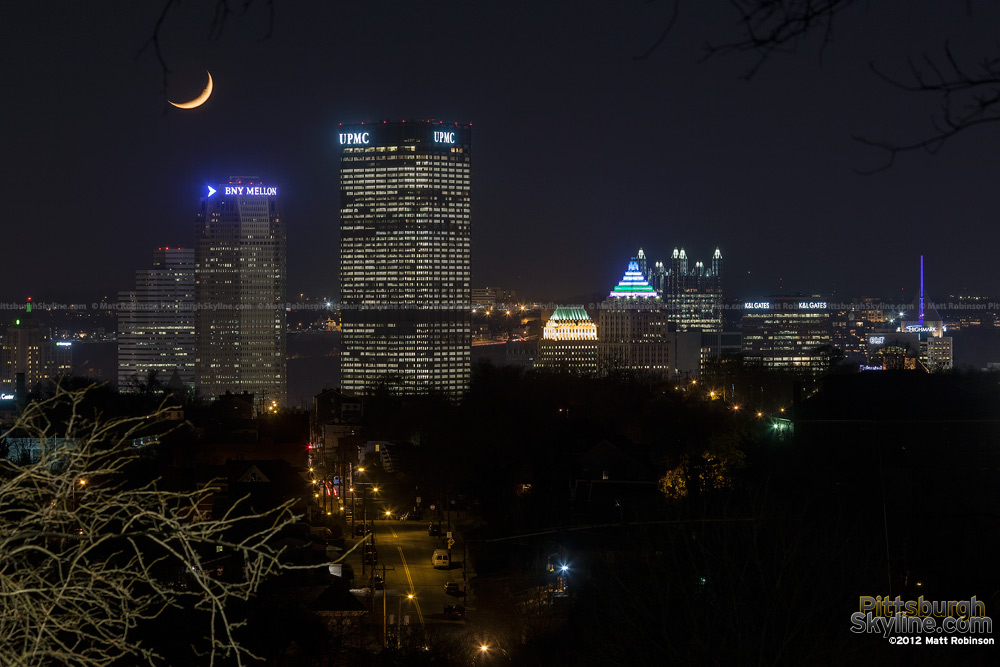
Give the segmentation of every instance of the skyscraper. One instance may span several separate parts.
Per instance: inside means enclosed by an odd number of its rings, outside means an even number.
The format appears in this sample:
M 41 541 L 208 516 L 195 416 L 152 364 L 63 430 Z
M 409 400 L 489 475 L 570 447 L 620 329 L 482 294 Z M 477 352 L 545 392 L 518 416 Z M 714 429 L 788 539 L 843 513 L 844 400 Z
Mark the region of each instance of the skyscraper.
M 363 393 L 382 385 L 400 393 L 443 392 L 455 396 L 468 389 L 471 361 L 471 125 L 435 121 L 406 121 L 340 126 L 336 137 L 340 150 L 340 276 L 342 311 L 341 381 L 344 390 Z
M 715 249 L 709 267 L 697 260 L 691 268 L 684 248 L 674 248 L 668 267 L 659 261 L 650 269 L 645 269 L 645 258 L 640 248 L 640 267 L 643 273 L 660 294 L 663 299 L 671 321 L 679 332 L 689 331 L 722 332 L 722 282 L 723 262 L 720 248 Z
M 543 335 L 538 346 L 538 360 L 535 364 L 535 368 L 542 370 L 584 375 L 594 375 L 598 372 L 597 355 L 597 327 L 583 306 L 562 306 L 555 309 L 544 328 Z
M 163 247 L 154 251 L 152 269 L 136 270 L 135 290 L 119 293 L 120 309 L 118 319 L 118 385 L 120 392 L 138 389 L 140 383 L 148 382 L 151 372 L 164 386 L 176 380 L 185 389 L 193 388 L 194 382 L 195 341 L 194 249 Z
M 804 297 L 800 295 L 774 296 L 767 300 L 745 302 L 742 320 L 742 337 L 743 353 L 747 359 L 759 363 L 768 370 L 784 370 L 818 374 L 827 370 L 831 362 L 831 331 L 830 314 L 827 301 L 814 297 Z
M 264 184 L 257 178 L 233 177 L 226 183 L 207 188 L 196 219 L 195 246 L 195 299 L 197 304 L 195 377 L 196 385 L 206 396 L 216 397 L 228 391 L 253 393 L 257 410 L 270 409 L 284 405 L 286 397 L 286 246 L 285 227 L 278 210 L 278 188 Z
M 924 259 L 921 255 L 920 264 L 919 291 L 914 300 L 915 319 L 904 315 L 901 319 L 899 331 L 918 335 L 919 340 L 920 358 L 928 370 L 933 371 L 950 370 L 953 366 L 953 338 L 945 335 L 947 328 L 933 303 L 925 298 L 924 285 Z
M 52 374 L 54 355 L 54 347 L 49 335 L 48 328 L 43 326 L 29 315 L 23 314 L 13 319 L 7 327 L 0 348 L 0 390 L 6 393 L 13 393 L 17 387 L 17 376 L 24 375 L 24 388 L 29 391 L 40 381 L 49 378 Z
M 668 327 L 668 316 L 659 295 L 647 281 L 640 269 L 639 257 L 632 257 L 622 278 L 601 305 L 598 317 L 598 365 L 600 374 L 613 374 L 621 372 L 652 379 L 665 379 L 671 376 L 670 333 Z

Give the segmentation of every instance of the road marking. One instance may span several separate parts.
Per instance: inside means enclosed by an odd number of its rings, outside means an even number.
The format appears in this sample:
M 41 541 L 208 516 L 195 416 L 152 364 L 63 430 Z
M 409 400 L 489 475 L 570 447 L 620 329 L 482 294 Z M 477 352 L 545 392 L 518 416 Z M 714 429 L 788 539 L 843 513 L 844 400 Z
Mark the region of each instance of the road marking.
M 401 546 L 397 546 L 405 574 L 410 587 L 410 591 L 414 593 L 415 589 L 403 552 L 403 551 Z M 425 626 L 423 615 L 420 606 L 419 598 L 414 597 L 414 603 L 421 626 Z
M 393 538 L 398 539 L 398 536 L 392 527 L 390 525 L 390 531 L 393 537 Z

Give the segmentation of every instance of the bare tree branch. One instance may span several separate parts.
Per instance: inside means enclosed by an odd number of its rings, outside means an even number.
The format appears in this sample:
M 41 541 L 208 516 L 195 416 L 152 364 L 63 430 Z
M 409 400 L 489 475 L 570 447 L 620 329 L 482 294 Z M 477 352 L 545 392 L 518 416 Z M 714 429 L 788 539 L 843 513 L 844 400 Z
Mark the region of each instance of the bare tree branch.
M 165 407 L 144 418 L 86 417 L 87 390 L 68 391 L 58 388 L 51 398 L 30 404 L 16 424 L 0 437 L 33 453 L 31 461 L 20 463 L 0 460 L 0 600 L 0 652 L 6 665 L 23 667 L 55 664 L 86 667 L 118 663 L 159 665 L 165 662 L 156 647 L 143 642 L 141 629 L 170 609 L 185 609 L 196 618 L 204 617 L 202 647 L 192 647 L 204 656 L 202 664 L 215 664 L 223 657 L 241 666 L 256 658 L 235 633 L 246 621 L 231 616 L 232 601 L 250 599 L 267 577 L 289 567 L 281 561 L 282 551 L 273 545 L 280 531 L 294 520 L 288 504 L 263 512 L 250 509 L 244 497 L 219 518 L 201 516 L 198 506 L 215 492 L 211 486 L 195 491 L 164 491 L 156 481 L 129 481 L 128 470 L 145 452 L 136 440 L 169 431 Z M 220 553 L 240 564 L 240 575 L 219 576 L 212 561 Z
M 178 4 L 180 0 L 163 0 L 163 8 L 155 23 L 151 34 L 136 53 L 136 58 L 140 57 L 148 49 L 152 47 L 157 62 L 161 68 L 162 86 L 165 108 L 168 80 L 171 70 L 161 48 L 161 40 L 167 17 L 173 7 Z M 249 12 L 255 0 L 242 0 L 238 9 L 230 8 L 230 0 L 214 0 L 212 15 L 208 28 L 208 40 L 220 40 L 230 16 L 242 17 Z M 267 29 L 261 41 L 268 39 L 273 32 L 275 13 L 274 0 L 264 0 L 268 15 Z
M 939 98 L 939 113 L 930 117 L 932 132 L 922 139 L 901 143 L 858 136 L 852 137 L 862 144 L 880 149 L 886 153 L 886 162 L 872 169 L 855 171 L 862 174 L 871 174 L 890 168 L 899 154 L 919 150 L 935 155 L 947 140 L 958 134 L 981 125 L 1000 121 L 1000 60 L 985 58 L 972 70 L 963 66 L 947 43 L 943 47 L 944 54 L 939 62 L 927 54 L 922 54 L 923 67 L 919 67 L 912 59 L 908 59 L 909 80 L 901 80 L 887 74 L 873 64 L 869 66 L 877 76 L 891 85 L 908 92 L 933 94 Z
M 671 14 L 665 27 L 659 36 L 647 50 L 633 58 L 636 60 L 644 60 L 661 46 L 668 37 L 677 21 L 679 13 L 679 9 L 681 0 L 673 0 Z M 651 0 L 647 0 L 649 3 Z
M 885 152 L 886 161 L 875 168 L 855 171 L 862 174 L 871 174 L 890 168 L 899 154 L 919 150 L 935 154 L 946 141 L 958 134 L 981 125 L 1000 121 L 1000 57 L 982 57 L 975 67 L 967 66 L 946 40 L 940 57 L 933 57 L 925 52 L 919 59 L 907 58 L 907 78 L 892 76 L 872 64 L 871 68 L 874 74 L 891 85 L 907 92 L 934 94 L 938 97 L 939 111 L 930 118 L 931 131 L 918 139 L 903 142 L 873 139 L 855 135 L 854 140 Z M 742 76 L 750 80 L 774 53 L 793 52 L 811 34 L 821 30 L 820 57 L 833 38 L 834 22 L 842 13 L 857 4 L 859 0 L 729 0 L 738 15 L 739 37 L 706 46 L 705 59 L 732 52 L 753 53 L 756 59 Z M 675 1 L 673 14 L 660 38 L 642 57 L 646 57 L 662 44 L 674 26 L 677 14 Z M 972 17 L 972 3 L 966 0 L 965 12 Z
M 758 59 L 742 76 L 748 80 L 754 76 L 774 52 L 794 52 L 800 41 L 819 28 L 825 33 L 820 46 L 820 54 L 833 37 L 834 18 L 859 0 L 729 0 L 739 15 L 739 25 L 743 36 L 738 39 L 714 45 L 706 45 L 706 59 L 730 52 L 754 52 Z

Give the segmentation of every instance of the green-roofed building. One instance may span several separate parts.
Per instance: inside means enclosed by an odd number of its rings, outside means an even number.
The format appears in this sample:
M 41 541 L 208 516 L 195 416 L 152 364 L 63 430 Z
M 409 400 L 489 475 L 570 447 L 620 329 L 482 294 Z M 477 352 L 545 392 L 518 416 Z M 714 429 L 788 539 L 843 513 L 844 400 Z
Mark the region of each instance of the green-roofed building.
M 597 327 L 582 305 L 558 307 L 550 317 L 544 328 L 542 340 L 539 341 L 539 357 L 534 367 L 542 371 L 570 373 L 584 375 L 594 375 L 597 371 Z

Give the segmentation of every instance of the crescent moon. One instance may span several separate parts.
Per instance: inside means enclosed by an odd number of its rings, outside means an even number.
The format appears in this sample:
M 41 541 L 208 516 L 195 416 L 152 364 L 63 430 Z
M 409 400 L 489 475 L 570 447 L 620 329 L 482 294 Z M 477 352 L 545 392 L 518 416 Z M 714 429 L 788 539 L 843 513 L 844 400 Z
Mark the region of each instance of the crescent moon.
M 208 77 L 208 82 L 205 88 L 199 96 L 187 102 L 177 103 L 168 100 L 169 104 L 181 109 L 192 109 L 200 106 L 208 100 L 213 91 L 213 81 L 210 73 L 206 70 Z

